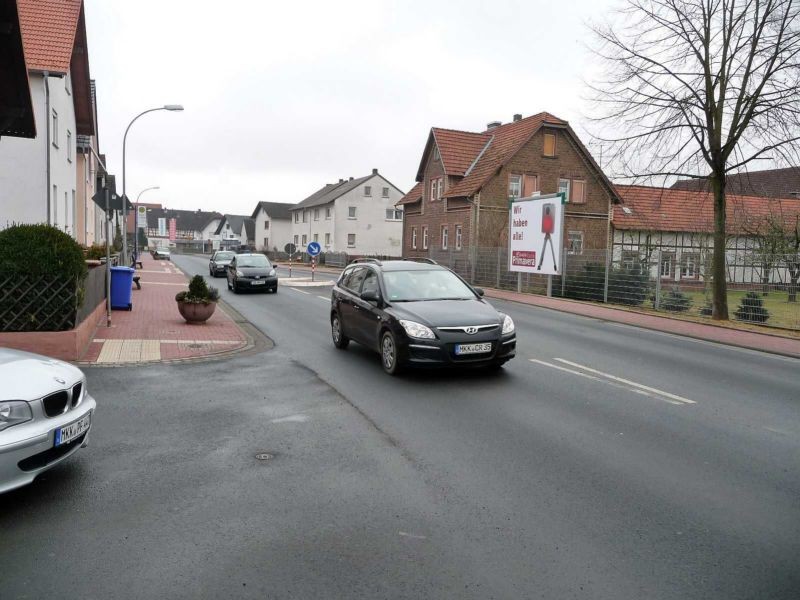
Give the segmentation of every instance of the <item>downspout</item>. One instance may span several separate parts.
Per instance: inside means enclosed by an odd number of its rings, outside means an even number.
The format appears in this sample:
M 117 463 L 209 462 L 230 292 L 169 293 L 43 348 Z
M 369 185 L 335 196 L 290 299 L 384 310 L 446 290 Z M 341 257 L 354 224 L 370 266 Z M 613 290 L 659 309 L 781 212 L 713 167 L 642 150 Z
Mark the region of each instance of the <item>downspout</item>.
M 47 224 L 52 226 L 50 189 L 51 187 L 51 158 L 50 154 L 51 134 L 51 117 L 49 83 L 49 71 L 43 71 L 45 89 L 46 109 L 45 117 L 46 125 L 46 196 L 47 218 Z

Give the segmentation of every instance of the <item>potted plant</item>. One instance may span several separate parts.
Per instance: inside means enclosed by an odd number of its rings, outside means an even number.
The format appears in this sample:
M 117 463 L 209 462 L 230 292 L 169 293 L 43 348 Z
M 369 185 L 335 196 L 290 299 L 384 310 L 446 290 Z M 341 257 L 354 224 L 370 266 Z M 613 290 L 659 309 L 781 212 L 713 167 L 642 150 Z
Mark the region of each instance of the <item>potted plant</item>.
M 188 291 L 181 291 L 175 297 L 178 307 L 180 313 L 188 323 L 202 323 L 206 321 L 213 315 L 219 295 L 218 290 L 213 287 L 208 287 L 204 279 L 201 275 L 195 275 L 190 281 Z

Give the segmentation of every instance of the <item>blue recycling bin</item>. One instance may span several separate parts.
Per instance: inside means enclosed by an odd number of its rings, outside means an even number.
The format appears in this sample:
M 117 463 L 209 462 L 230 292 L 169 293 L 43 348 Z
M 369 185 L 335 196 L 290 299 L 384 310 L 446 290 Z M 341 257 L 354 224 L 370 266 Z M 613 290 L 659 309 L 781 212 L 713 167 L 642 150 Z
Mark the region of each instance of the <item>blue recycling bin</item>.
M 122 266 L 110 267 L 111 273 L 111 308 L 119 310 L 132 310 L 132 292 L 133 278 L 135 270 L 133 268 Z

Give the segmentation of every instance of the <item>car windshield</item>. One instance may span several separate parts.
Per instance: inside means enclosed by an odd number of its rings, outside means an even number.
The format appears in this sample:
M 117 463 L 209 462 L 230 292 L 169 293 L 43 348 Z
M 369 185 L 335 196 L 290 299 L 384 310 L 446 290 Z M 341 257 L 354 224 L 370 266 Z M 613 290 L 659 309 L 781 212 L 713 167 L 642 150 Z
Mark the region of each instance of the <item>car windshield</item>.
M 230 260 L 233 258 L 234 254 L 233 252 L 219 252 L 215 255 L 214 260 Z
M 262 255 L 243 255 L 237 257 L 237 266 L 240 267 L 269 268 L 270 264 L 266 256 Z
M 406 271 L 388 271 L 384 273 L 384 282 L 389 301 L 417 301 L 450 299 L 461 300 L 475 299 L 475 295 L 472 291 L 463 281 L 450 271 L 446 270 L 410 270 Z

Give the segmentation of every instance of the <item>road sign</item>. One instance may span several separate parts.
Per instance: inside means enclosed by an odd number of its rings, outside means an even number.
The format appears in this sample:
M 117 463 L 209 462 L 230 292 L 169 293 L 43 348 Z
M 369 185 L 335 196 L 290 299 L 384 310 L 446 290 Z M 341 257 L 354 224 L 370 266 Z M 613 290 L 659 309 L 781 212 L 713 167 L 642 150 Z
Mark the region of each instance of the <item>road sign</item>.
M 291 243 L 287 243 L 284 248 L 284 250 L 287 254 L 291 255 L 296 253 L 297 251 L 295 244 Z
M 557 193 L 513 200 L 510 204 L 509 239 L 509 271 L 553 275 L 558 275 L 561 271 L 560 259 L 563 245 L 563 227 L 565 194 Z
M 308 244 L 306 250 L 309 256 L 315 257 L 320 254 L 321 250 L 321 245 L 317 242 L 313 241 Z
M 137 228 L 142 228 L 147 229 L 147 206 L 137 206 Z

